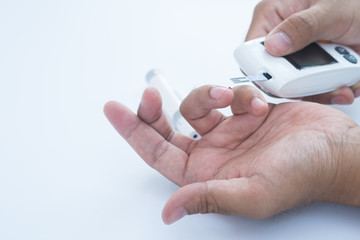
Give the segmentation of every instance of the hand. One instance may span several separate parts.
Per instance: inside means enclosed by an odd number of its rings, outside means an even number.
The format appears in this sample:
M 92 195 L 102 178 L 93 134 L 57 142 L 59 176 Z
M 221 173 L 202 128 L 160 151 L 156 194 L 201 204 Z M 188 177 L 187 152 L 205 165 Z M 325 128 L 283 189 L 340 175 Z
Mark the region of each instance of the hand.
M 171 196 L 163 211 L 163 221 L 169 224 L 188 214 L 203 213 L 217 213 L 239 215 L 257 219 L 268 217 L 288 209 L 314 201 L 333 201 L 355 205 L 360 204 L 358 187 L 360 182 L 358 161 L 354 161 L 359 155 L 359 127 L 346 115 L 327 106 L 305 102 L 268 105 L 261 94 L 254 87 L 244 86 L 231 89 L 219 87 L 204 86 L 194 90 L 183 102 L 181 106 L 182 114 L 202 137 L 200 140 L 194 140 L 172 130 L 161 109 L 161 99 L 157 89 L 149 88 L 145 90 L 137 115 L 133 113 L 123 105 L 113 101 L 106 104 L 104 110 L 107 117 L 115 128 L 147 163 L 166 177 L 182 187 Z M 226 117 L 215 109 L 231 106 L 233 116 Z
M 360 1 L 356 0 L 350 0 L 346 1 L 338 0 L 264 0 L 259 3 L 255 9 L 253 19 L 247 35 L 246 40 L 254 39 L 259 37 L 266 36 L 265 45 L 268 52 L 275 56 L 283 56 L 292 53 L 301 49 L 312 42 L 320 40 L 327 40 L 352 47 L 356 51 L 360 54 L 360 14 L 358 14 L 360 7 Z M 304 98 L 304 100 L 322 103 L 343 104 L 351 104 L 354 100 L 354 98 L 360 96 L 360 82 L 350 88 L 344 87 L 332 92 Z

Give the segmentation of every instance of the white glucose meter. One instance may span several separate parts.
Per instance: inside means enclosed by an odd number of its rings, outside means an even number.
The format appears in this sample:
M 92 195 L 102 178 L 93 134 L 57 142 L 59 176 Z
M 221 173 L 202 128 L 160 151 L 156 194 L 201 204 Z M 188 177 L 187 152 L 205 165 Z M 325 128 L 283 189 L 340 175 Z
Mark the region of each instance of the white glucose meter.
M 308 96 L 332 91 L 344 86 L 350 86 L 356 84 L 360 79 L 360 56 L 356 52 L 349 48 L 338 44 L 328 43 L 312 43 L 301 50 L 292 54 L 282 57 L 274 57 L 267 52 L 264 45 L 265 38 L 259 38 L 244 43 L 235 50 L 234 55 L 237 62 L 241 70 L 247 77 L 234 78 L 230 79 L 235 83 L 246 81 L 255 82 L 265 92 L 270 95 L 286 98 L 294 98 Z

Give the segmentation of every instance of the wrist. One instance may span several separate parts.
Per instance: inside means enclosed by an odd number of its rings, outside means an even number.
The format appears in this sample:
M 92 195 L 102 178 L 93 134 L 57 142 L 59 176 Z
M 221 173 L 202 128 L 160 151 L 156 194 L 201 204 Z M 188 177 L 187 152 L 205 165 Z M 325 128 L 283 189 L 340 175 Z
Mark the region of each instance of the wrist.
M 334 190 L 335 196 L 334 201 L 340 203 L 360 207 L 360 141 L 360 127 L 356 125 L 356 127 L 349 129 L 342 141 L 341 146 L 338 153 L 339 154 L 337 170 L 336 171 L 336 181 L 334 184 Z

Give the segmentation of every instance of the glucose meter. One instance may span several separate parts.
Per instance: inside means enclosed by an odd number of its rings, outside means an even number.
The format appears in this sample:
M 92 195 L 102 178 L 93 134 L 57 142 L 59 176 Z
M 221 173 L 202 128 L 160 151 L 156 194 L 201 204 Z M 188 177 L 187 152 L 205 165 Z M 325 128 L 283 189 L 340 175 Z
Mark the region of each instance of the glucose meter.
M 314 95 L 332 91 L 344 86 L 351 86 L 360 81 L 360 55 L 348 47 L 342 45 L 331 43 L 312 43 L 301 50 L 292 54 L 282 57 L 274 57 L 267 52 L 264 45 L 264 37 L 246 42 L 239 46 L 234 53 L 235 58 L 241 70 L 247 76 L 238 78 L 233 78 L 232 81 L 236 83 L 244 81 L 249 81 L 254 82 L 265 92 L 270 95 L 286 98 L 293 98 Z

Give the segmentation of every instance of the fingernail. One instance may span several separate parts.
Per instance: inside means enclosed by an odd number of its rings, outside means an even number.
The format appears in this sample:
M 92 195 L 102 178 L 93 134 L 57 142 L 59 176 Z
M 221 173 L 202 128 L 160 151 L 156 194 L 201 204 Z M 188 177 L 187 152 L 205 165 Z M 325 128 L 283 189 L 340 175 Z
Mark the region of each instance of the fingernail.
M 360 88 L 356 90 L 355 93 L 355 97 L 360 97 Z
M 261 99 L 257 97 L 254 97 L 251 102 L 251 107 L 256 110 L 261 108 L 267 104 Z
M 291 48 L 292 44 L 290 39 L 286 33 L 282 32 L 278 32 L 268 36 L 265 41 L 269 52 L 272 54 L 277 55 L 282 55 L 288 52 Z
M 165 223 L 170 225 L 171 224 L 179 220 L 185 216 L 188 215 L 187 211 L 182 207 L 178 207 L 180 208 L 175 209 Z
M 224 87 L 213 87 L 210 91 L 210 96 L 215 99 L 220 99 L 226 91 L 229 91 L 229 89 Z
M 331 104 L 335 104 L 342 105 L 350 104 L 348 100 L 343 96 L 333 96 L 335 97 L 331 98 Z

